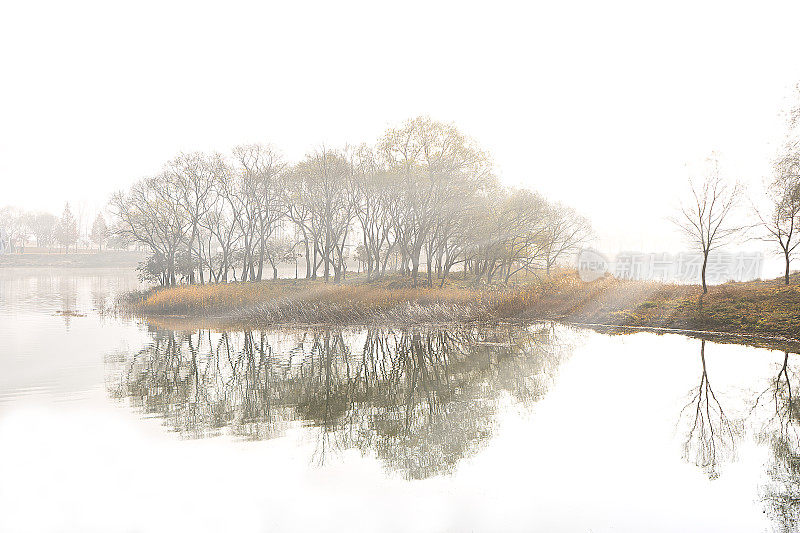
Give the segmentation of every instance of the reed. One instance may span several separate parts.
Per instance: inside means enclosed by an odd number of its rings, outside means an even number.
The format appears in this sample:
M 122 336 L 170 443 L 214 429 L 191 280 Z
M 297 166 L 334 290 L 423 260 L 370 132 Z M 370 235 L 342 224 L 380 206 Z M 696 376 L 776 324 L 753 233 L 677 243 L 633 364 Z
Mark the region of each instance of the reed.
M 128 295 L 123 306 L 136 314 L 149 317 L 201 319 L 223 325 L 271 325 L 287 323 L 321 324 L 420 323 L 462 323 L 556 319 L 570 322 L 625 326 L 669 328 L 751 334 L 778 335 L 795 339 L 800 338 L 800 284 L 782 285 L 777 280 L 725 284 L 711 287 L 705 296 L 698 286 L 618 280 L 609 276 L 589 283 L 581 281 L 574 272 L 561 272 L 556 275 L 511 286 L 475 287 L 462 281 L 454 281 L 442 288 L 412 287 L 402 277 L 376 282 L 357 281 L 339 285 L 307 280 L 284 280 L 260 282 L 178 286 Z

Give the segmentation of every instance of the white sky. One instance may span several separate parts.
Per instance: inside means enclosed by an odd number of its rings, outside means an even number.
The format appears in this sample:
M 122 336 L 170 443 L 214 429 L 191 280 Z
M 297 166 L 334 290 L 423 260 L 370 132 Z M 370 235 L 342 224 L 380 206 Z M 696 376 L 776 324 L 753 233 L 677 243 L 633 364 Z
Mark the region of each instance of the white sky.
M 728 2 L 573 2 L 521 3 L 345 2 L 217 3 L 5 2 L 0 5 L 0 203 L 61 212 L 65 199 L 92 209 L 102 206 L 112 191 L 156 170 L 178 151 L 227 149 L 242 142 L 272 142 L 294 160 L 315 146 L 373 141 L 386 126 L 420 114 L 454 122 L 493 153 L 503 182 L 535 188 L 552 198 L 571 204 L 590 217 L 607 246 L 652 251 L 680 249 L 680 239 L 667 219 L 688 176 L 684 165 L 718 149 L 731 176 L 757 186 L 768 171 L 768 162 L 783 131 L 780 111 L 790 87 L 800 79 L 800 4 L 757 2 L 747 7 Z

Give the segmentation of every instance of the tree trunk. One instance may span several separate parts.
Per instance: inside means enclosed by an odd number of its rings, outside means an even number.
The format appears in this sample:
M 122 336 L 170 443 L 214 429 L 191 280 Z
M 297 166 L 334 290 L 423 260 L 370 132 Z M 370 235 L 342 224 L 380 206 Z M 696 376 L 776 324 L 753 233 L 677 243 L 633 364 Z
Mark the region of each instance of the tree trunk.
M 785 250 L 785 284 L 788 285 L 790 284 L 790 261 L 789 252 Z
M 417 286 L 417 282 L 419 267 L 419 256 L 413 254 L 411 258 L 412 264 L 412 269 L 411 273 L 413 281 L 413 286 L 415 287 Z
M 315 239 L 314 245 L 313 262 L 313 271 L 311 277 L 311 279 L 317 280 L 318 264 L 317 260 L 318 254 L 318 245 L 316 237 Z
M 428 287 L 432 287 L 432 258 L 430 254 L 426 259 L 427 273 L 427 285 Z
M 704 257 L 701 274 L 701 277 L 703 292 L 704 295 L 708 292 L 707 288 L 706 279 L 706 272 L 708 257 L 708 252 L 704 252 Z
M 308 239 L 304 239 L 304 247 L 305 253 L 304 257 L 306 266 L 305 278 L 310 280 L 311 276 L 311 257 L 309 253 Z
M 446 263 L 442 269 L 441 280 L 439 287 L 442 288 L 444 285 L 449 272 L 451 267 L 450 264 Z
M 263 227 L 259 244 L 259 256 L 258 267 L 256 275 L 256 279 L 261 282 L 262 276 L 265 259 L 265 239 L 264 234 Z
M 323 251 L 324 265 L 324 280 L 326 283 L 329 282 L 330 274 L 330 267 L 332 262 L 331 253 L 331 244 L 330 231 L 326 229 L 325 243 L 325 247 Z

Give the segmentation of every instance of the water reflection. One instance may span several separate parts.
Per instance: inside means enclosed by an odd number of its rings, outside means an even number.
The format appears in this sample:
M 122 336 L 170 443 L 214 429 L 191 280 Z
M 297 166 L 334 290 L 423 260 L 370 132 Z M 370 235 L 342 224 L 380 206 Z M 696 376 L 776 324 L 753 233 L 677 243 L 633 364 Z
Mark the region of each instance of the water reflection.
M 415 479 L 452 472 L 458 461 L 475 453 L 491 434 L 502 401 L 527 404 L 543 397 L 569 347 L 551 324 L 528 327 L 421 329 L 314 329 L 230 332 L 152 330 L 150 343 L 129 360 L 123 357 L 112 361 L 108 388 L 113 397 L 126 398 L 146 414 L 162 417 L 167 425 L 187 438 L 207 437 L 226 431 L 248 439 L 271 439 L 300 424 L 315 428 L 318 441 L 313 461 L 323 464 L 329 454 L 352 448 L 376 455 L 389 469 Z
M 791 354 L 785 352 L 784 357 L 770 386 L 761 393 L 756 400 L 754 410 L 762 403 L 769 407 L 769 413 L 758 436 L 761 441 L 769 446 L 771 454 L 766 470 L 767 481 L 762 488 L 762 498 L 766 506 L 766 510 L 776 526 L 777 531 L 797 531 L 800 524 L 800 405 L 793 391 L 793 382 L 797 385 L 797 368 Z
M 701 339 L 699 385 L 689 392 L 690 400 L 681 412 L 680 419 L 685 424 L 684 459 L 697 465 L 713 480 L 719 477 L 721 464 L 735 459 L 736 444 L 743 436 L 746 428 L 754 433 L 757 442 L 768 447 L 770 453 L 764 469 L 764 481 L 760 489 L 760 498 L 776 532 L 794 532 L 800 530 L 800 400 L 795 393 L 799 386 L 797 355 L 784 352 L 767 387 L 757 394 L 751 408 L 739 421 L 731 420 L 727 414 L 720 397 L 712 386 L 706 359 L 706 341 Z
M 106 531 L 121 527 L 145 531 L 157 523 L 168 529 L 259 531 L 270 530 L 372 530 L 388 518 L 402 530 L 648 531 L 656 515 L 662 530 L 800 531 L 800 354 L 669 335 L 610 336 L 565 327 L 422 329 L 335 329 L 305 328 L 241 332 L 148 330 L 145 324 L 106 312 L 117 294 L 140 286 L 133 273 L 118 271 L 0 271 L 0 531 Z M 175 463 L 205 464 L 210 456 L 225 469 L 186 469 L 175 479 Z M 174 439 L 222 435 L 261 442 L 244 444 L 225 437 L 185 443 Z M 440 473 L 453 474 L 410 485 L 401 479 L 428 478 Z M 150 430 L 162 423 L 176 434 Z M 137 405 L 133 416 L 120 403 Z M 244 505 L 254 513 L 231 513 Z M 157 419 L 142 423 L 138 414 Z
M 680 419 L 689 421 L 683 448 L 684 459 L 694 463 L 704 471 L 710 479 L 716 479 L 719 475 L 719 464 L 732 459 L 735 454 L 736 437 L 740 432 L 738 426 L 729 419 L 709 380 L 708 369 L 705 355 L 706 341 L 701 339 L 700 350 L 700 369 L 699 384 L 689 392 L 690 400 L 681 411 Z

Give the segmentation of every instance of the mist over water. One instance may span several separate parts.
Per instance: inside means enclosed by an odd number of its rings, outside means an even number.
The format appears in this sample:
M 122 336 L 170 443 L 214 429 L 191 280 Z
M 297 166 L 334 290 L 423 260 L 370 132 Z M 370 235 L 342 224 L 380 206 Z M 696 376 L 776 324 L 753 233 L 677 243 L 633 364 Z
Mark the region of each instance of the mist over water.
M 119 270 L 33 271 L 3 270 L 0 279 L 0 529 L 5 531 L 90 530 L 114 531 L 219 530 L 399 530 L 636 531 L 647 530 L 792 531 L 797 525 L 798 474 L 797 355 L 669 335 L 610 336 L 549 323 L 491 328 L 339 328 L 299 327 L 241 331 L 165 330 L 107 312 L 116 294 L 139 286 L 132 274 Z

